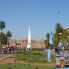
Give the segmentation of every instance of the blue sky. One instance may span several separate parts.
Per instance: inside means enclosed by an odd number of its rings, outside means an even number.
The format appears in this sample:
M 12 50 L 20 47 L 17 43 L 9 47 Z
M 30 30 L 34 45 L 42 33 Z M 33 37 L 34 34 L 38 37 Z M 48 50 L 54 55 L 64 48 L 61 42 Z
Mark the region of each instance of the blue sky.
M 6 27 L 4 31 L 5 32 L 9 30 L 11 31 L 13 35 L 12 38 L 13 39 L 20 39 L 27 38 L 28 27 L 30 24 L 31 28 L 32 36 L 33 39 L 37 39 L 39 40 L 44 39 L 47 32 L 51 32 L 52 31 L 54 32 L 55 27 L 56 23 L 60 22 L 63 26 L 63 27 L 67 27 L 68 26 L 69 28 L 69 0 L 0 0 L 0 21 L 4 21 L 6 23 Z M 57 14 L 58 10 L 59 12 L 61 13 Z

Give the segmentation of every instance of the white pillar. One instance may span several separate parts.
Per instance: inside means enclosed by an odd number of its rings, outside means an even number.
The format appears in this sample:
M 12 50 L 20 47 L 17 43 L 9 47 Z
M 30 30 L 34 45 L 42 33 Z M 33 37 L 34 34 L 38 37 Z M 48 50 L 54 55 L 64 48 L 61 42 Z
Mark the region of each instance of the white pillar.
M 27 49 L 28 51 L 32 49 L 31 40 L 31 30 L 29 25 L 28 35 L 28 39 L 26 51 Z

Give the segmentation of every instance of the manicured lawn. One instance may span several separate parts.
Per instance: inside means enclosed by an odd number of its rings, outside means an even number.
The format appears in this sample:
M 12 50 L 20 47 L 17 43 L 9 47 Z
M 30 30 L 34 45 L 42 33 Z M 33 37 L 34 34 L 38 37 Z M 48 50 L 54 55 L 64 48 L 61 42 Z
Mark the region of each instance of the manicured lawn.
M 2 64 L 4 65 L 0 65 L 0 69 L 54 69 L 55 67 L 51 65 L 36 65 L 24 64 Z
M 51 52 L 51 60 L 50 64 L 47 60 L 47 52 L 45 51 L 30 51 L 32 52 L 22 51 L 20 49 L 20 51 L 14 54 L 14 55 L 16 59 L 16 61 L 21 61 L 26 62 L 26 64 L 22 63 L 24 64 L 17 63 L 19 64 L 14 63 L 16 64 L 0 64 L 0 69 L 55 69 L 55 63 L 54 65 L 55 61 L 55 57 Z
M 32 51 L 30 52 L 24 51 L 20 52 L 19 52 L 15 54 L 16 60 L 22 61 L 33 62 L 46 63 L 48 63 L 47 56 L 47 52 L 45 51 Z M 54 63 L 55 61 L 55 57 L 52 53 L 51 55 L 51 63 Z

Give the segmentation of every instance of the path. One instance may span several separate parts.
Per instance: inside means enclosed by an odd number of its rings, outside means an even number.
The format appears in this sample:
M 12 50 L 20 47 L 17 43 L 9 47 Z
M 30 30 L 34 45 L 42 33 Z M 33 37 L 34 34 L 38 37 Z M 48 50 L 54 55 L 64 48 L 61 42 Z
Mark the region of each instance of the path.
M 0 61 L 4 59 L 13 55 L 14 54 L 0 54 Z

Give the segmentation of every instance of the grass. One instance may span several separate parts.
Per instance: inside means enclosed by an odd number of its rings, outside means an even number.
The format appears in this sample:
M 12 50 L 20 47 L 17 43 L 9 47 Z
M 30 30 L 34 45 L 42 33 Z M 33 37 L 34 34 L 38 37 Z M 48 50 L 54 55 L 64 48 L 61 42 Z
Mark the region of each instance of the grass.
M 17 61 L 24 61 L 25 63 L 25 61 L 29 63 L 25 64 L 0 64 L 0 69 L 54 69 L 55 67 L 54 63 L 55 61 L 55 57 L 52 53 L 51 58 L 52 59 L 51 63 L 48 63 L 47 58 L 47 52 L 43 51 L 30 51 L 32 52 L 22 51 L 20 49 L 20 51 L 14 54 L 14 56 L 15 56 Z M 30 65 L 30 63 L 31 63 L 31 64 Z
M 2 64 L 4 65 L 0 65 L 0 69 L 54 69 L 55 67 L 51 65 L 36 65 L 24 64 Z
M 15 54 L 16 60 L 22 61 L 33 62 L 44 63 L 48 63 L 47 56 L 47 52 L 43 51 L 32 51 L 30 52 L 24 51 L 20 52 L 19 52 Z M 55 62 L 55 57 L 52 53 L 51 58 L 52 61 L 50 62 L 53 63 Z

